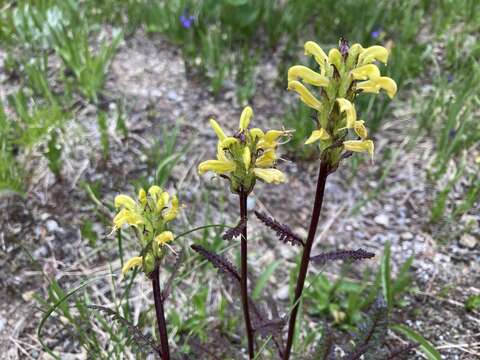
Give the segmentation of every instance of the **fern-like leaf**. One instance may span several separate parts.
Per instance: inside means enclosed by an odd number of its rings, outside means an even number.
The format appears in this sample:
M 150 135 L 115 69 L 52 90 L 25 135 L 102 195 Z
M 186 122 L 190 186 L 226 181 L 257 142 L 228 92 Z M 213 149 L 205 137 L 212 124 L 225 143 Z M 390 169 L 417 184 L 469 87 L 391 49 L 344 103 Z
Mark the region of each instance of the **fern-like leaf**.
M 241 235 L 243 231 L 247 225 L 247 221 L 245 219 L 241 219 L 238 224 L 234 227 L 229 229 L 224 233 L 222 238 L 225 240 L 231 240 Z
M 304 245 L 304 241 L 290 229 L 287 225 L 279 223 L 276 219 L 270 217 L 264 213 L 259 212 L 255 210 L 255 214 L 259 220 L 265 224 L 268 227 L 274 230 L 280 241 L 285 243 L 289 243 L 292 245 Z
M 199 245 L 193 244 L 195 245 L 191 245 L 191 248 L 202 256 L 221 272 L 231 277 L 238 282 L 240 282 L 240 275 L 234 265 L 226 258 L 222 256 L 210 251 Z
M 329 261 L 334 261 L 338 260 L 345 261 L 355 261 L 372 258 L 375 254 L 364 250 L 360 248 L 356 250 L 341 250 L 330 252 L 323 253 L 312 257 L 309 259 L 313 262 L 323 264 Z

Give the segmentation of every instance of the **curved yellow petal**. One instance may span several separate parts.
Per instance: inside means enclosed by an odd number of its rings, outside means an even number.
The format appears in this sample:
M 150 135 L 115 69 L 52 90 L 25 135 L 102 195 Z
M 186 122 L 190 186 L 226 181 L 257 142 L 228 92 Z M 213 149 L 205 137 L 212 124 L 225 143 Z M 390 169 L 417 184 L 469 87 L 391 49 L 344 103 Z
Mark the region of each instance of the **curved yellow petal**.
M 121 207 L 125 208 L 129 210 L 134 210 L 136 207 L 136 202 L 129 196 L 122 194 L 115 196 L 114 202 L 114 206 L 117 208 Z
M 315 60 L 323 71 L 325 71 L 326 65 L 328 61 L 328 57 L 327 56 L 320 46 L 316 43 L 312 41 L 309 41 L 305 43 L 304 47 L 305 51 L 305 55 L 310 55 L 314 56 Z
M 148 191 L 148 194 L 156 201 L 159 196 L 160 196 L 163 191 L 159 186 L 155 185 L 154 185 L 150 187 Z
M 251 162 L 251 154 L 250 150 L 247 145 L 247 147 L 244 148 L 244 151 L 242 156 L 243 162 L 245 166 L 245 169 L 249 169 Z
M 147 204 L 147 196 L 146 191 L 142 188 L 140 188 L 138 194 L 138 198 L 140 203 L 144 206 Z
M 385 64 L 387 64 L 389 53 L 387 49 L 381 46 L 375 45 L 365 49 L 360 53 L 358 61 L 358 65 L 362 65 L 371 63 L 377 60 Z
M 256 177 L 268 183 L 278 184 L 286 181 L 286 178 L 284 174 L 280 170 L 272 168 L 266 169 L 259 168 L 255 168 L 254 171 Z
M 364 92 L 369 93 L 374 93 L 378 94 L 380 90 L 380 86 L 378 86 L 376 82 L 372 80 L 365 80 L 367 81 L 363 81 L 356 84 L 356 89 L 361 90 Z
M 392 79 L 388 77 L 381 77 L 376 81 L 378 85 L 379 86 L 386 91 L 387 95 L 392 99 L 395 95 L 397 91 L 397 86 L 396 82 Z
M 142 257 L 137 256 L 128 260 L 124 265 L 122 269 L 122 273 L 123 275 L 133 268 L 138 266 L 142 266 Z
M 297 92 L 300 96 L 300 100 L 306 104 L 308 106 L 313 108 L 317 110 L 321 110 L 321 102 L 317 99 L 311 93 L 304 85 L 297 81 L 291 81 L 289 82 L 288 83 L 288 90 L 293 90 Z
M 332 48 L 329 52 L 328 58 L 329 62 L 335 66 L 338 71 L 340 71 L 342 62 L 342 56 L 339 50 L 335 48 Z
M 137 226 L 144 223 L 144 220 L 142 216 L 136 212 L 125 209 L 123 209 L 114 217 L 113 221 L 114 227 L 116 229 L 122 228 L 121 227 L 126 224 L 133 226 Z
M 158 198 L 157 200 L 156 207 L 158 211 L 161 211 L 168 203 L 169 199 L 169 195 L 167 192 L 163 192 Z
M 359 80 L 376 79 L 380 77 L 381 75 L 379 70 L 377 66 L 373 64 L 368 64 L 356 68 L 351 71 L 351 74 L 354 80 Z
M 359 121 L 355 121 L 354 128 L 355 133 L 363 140 L 365 140 L 368 136 L 368 132 L 364 124 L 364 121 L 362 120 L 357 120 Z
M 307 145 L 315 142 L 319 140 L 327 140 L 331 137 L 330 136 L 326 130 L 322 128 L 318 130 L 314 130 L 310 136 L 306 141 L 305 144 L 307 144 Z
M 219 143 L 222 149 L 224 149 L 230 147 L 232 144 L 240 142 L 239 141 L 237 138 L 233 137 L 227 137 Z
M 225 174 L 234 171 L 236 167 L 234 162 L 233 161 L 215 160 L 208 160 L 203 162 L 198 165 L 198 171 L 200 175 L 201 175 L 209 171 L 212 171 L 221 174 Z
M 372 140 L 351 140 L 347 141 L 344 141 L 343 143 L 345 150 L 349 151 L 358 152 L 366 152 L 370 154 L 373 161 L 374 149 L 374 144 Z
M 254 129 L 250 129 L 250 136 L 253 138 L 263 138 L 264 134 L 264 133 L 261 129 L 257 128 L 252 128 Z
M 360 53 L 364 51 L 364 49 L 362 45 L 358 43 L 356 43 L 352 45 L 349 50 L 349 56 L 356 56 L 360 54 Z
M 289 68 L 288 73 L 288 81 L 292 81 L 296 80 L 301 79 L 306 83 L 317 86 L 324 87 L 328 86 L 329 82 L 328 78 L 316 72 L 305 66 L 300 65 L 296 65 Z
M 258 150 L 259 149 L 263 149 L 274 148 L 277 146 L 277 141 L 281 136 L 285 135 L 285 131 L 277 130 L 269 130 L 259 142 L 257 145 Z
M 216 134 L 220 141 L 223 141 L 226 137 L 226 136 L 219 124 L 213 119 L 209 119 L 210 125 Z
M 179 210 L 179 205 L 178 198 L 175 196 L 172 197 L 171 205 L 170 209 L 167 212 L 163 217 L 166 222 L 167 222 L 171 221 L 177 217 Z
M 353 128 L 356 120 L 356 112 L 354 104 L 352 104 L 349 100 L 342 98 L 338 98 L 337 101 L 341 113 L 345 112 L 346 114 L 347 119 L 347 123 L 345 127 L 343 128 Z
M 271 150 L 265 151 L 261 156 L 256 159 L 255 164 L 256 167 L 260 167 L 265 168 L 272 167 L 275 163 L 276 159 L 277 159 L 275 151 L 272 148 Z
M 239 129 L 242 131 L 246 129 L 247 129 L 248 126 L 253 115 L 253 110 L 250 106 L 246 106 L 242 112 L 239 123 Z
M 167 243 L 173 241 L 174 239 L 173 233 L 170 231 L 163 231 L 163 232 L 156 236 L 155 239 L 155 240 L 160 247 L 161 247 Z

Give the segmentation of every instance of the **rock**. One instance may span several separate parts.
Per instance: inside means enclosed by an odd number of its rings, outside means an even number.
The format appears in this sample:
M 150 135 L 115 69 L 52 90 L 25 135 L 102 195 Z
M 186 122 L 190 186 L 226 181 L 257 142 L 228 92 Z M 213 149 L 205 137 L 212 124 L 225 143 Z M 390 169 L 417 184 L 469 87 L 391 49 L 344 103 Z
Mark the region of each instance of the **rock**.
M 45 226 L 48 232 L 50 232 L 50 233 L 58 231 L 59 227 L 57 222 L 55 220 L 51 219 L 50 219 L 46 221 Z
M 385 227 L 388 227 L 389 225 L 389 218 L 387 215 L 383 214 L 378 214 L 374 219 L 375 223 L 376 223 Z
M 415 237 L 414 236 L 412 233 L 408 232 L 403 232 L 400 237 L 401 237 L 402 240 L 407 241 L 411 240 Z
M 6 319 L 2 318 L 0 318 L 0 333 L 5 327 L 6 323 Z
M 463 234 L 459 241 L 460 246 L 471 249 L 475 248 L 475 247 L 477 244 L 477 239 L 473 236 L 467 233 L 466 233 L 464 234 Z
M 308 236 L 308 232 L 305 228 L 301 227 L 295 227 L 293 230 L 294 234 L 298 235 L 301 239 L 306 240 Z
M 288 300 L 289 296 L 289 287 L 288 285 L 284 285 L 276 291 L 275 296 L 280 300 Z

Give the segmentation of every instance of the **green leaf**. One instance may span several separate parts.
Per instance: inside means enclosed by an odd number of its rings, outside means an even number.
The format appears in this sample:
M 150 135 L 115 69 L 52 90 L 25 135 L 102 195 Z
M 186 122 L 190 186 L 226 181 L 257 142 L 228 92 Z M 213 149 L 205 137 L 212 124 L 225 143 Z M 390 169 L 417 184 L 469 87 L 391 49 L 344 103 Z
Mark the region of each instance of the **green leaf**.
M 280 263 L 280 261 L 275 261 L 270 264 L 261 275 L 257 281 L 254 289 L 252 293 L 252 297 L 255 301 L 256 300 L 258 299 L 262 291 L 267 284 L 269 279 L 276 269 Z
M 387 243 L 385 247 L 384 253 L 381 264 L 381 278 L 383 293 L 389 309 L 391 309 L 393 305 L 392 291 L 391 286 L 391 269 L 390 262 L 391 254 L 390 243 Z
M 442 360 L 441 356 L 437 349 L 428 341 L 421 335 L 407 326 L 398 324 L 395 324 L 391 326 L 393 330 L 405 336 L 412 341 L 418 343 L 422 351 L 427 357 L 430 360 Z
M 480 309 L 480 295 L 471 295 L 467 300 L 465 304 L 465 307 L 467 311 L 471 311 Z

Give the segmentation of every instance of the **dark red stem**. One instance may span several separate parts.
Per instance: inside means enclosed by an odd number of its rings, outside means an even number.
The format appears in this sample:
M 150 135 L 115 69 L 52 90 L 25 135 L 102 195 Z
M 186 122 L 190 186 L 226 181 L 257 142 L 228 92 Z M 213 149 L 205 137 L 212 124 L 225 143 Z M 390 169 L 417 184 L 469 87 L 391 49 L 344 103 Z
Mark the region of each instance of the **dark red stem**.
M 330 167 L 328 161 L 322 160 L 320 165 L 315 198 L 308 235 L 303 251 L 299 273 L 298 275 L 293 306 L 289 320 L 288 334 L 286 346 L 283 359 L 288 360 L 290 356 L 295 330 L 296 319 L 304 286 L 310 260 L 310 255 L 314 240 L 321 212 L 326 181 L 330 171 Z
M 160 275 L 159 266 L 156 266 L 154 270 L 151 274 L 152 285 L 154 297 L 155 306 L 157 322 L 159 332 L 160 340 L 161 352 L 162 360 L 169 360 L 170 356 L 166 323 L 165 319 L 163 303 L 160 286 Z
M 241 285 L 240 283 L 243 310 L 247 335 L 249 359 L 254 359 L 254 340 L 253 331 L 250 318 L 248 296 L 247 257 L 247 226 L 245 226 L 242 232 L 241 243 Z M 247 200 L 248 194 L 241 188 L 239 195 L 241 220 L 247 223 Z

